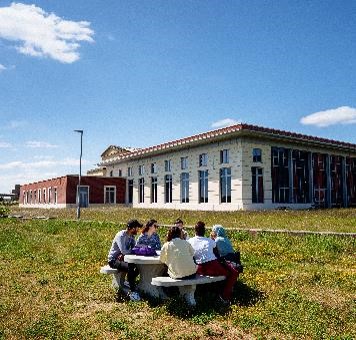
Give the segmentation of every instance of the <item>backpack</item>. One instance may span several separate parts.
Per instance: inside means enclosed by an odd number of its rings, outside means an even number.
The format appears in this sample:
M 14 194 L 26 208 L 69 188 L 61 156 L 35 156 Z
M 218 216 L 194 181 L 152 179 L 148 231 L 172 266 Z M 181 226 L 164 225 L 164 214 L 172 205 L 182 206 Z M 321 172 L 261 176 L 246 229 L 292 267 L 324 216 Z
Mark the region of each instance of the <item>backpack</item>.
M 131 253 L 136 255 L 147 256 L 157 256 L 157 254 L 155 250 L 149 246 L 147 245 L 136 245 L 136 246 L 132 248 Z

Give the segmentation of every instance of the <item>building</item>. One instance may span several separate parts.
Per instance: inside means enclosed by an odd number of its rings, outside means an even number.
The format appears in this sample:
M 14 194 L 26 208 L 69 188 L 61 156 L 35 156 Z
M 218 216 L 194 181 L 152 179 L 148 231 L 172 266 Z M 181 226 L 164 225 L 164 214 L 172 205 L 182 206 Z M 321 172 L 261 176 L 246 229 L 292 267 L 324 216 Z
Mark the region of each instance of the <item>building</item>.
M 75 175 L 67 175 L 60 177 L 39 181 L 38 182 L 21 185 L 20 194 L 19 205 L 23 207 L 50 208 L 57 208 L 76 207 L 77 190 L 79 182 L 79 176 Z M 95 177 L 91 176 L 82 176 L 80 188 L 80 201 L 81 207 L 96 206 L 105 204 L 121 204 L 125 203 L 126 180 L 122 178 Z
M 338 141 L 245 124 L 239 124 L 203 133 L 142 149 L 128 150 L 113 146 L 108 147 L 102 155 L 102 161 L 98 164 L 100 169 L 105 169 L 106 176 L 127 178 L 126 203 L 137 208 L 157 208 L 230 211 L 244 209 L 269 209 L 285 207 L 291 208 L 328 207 L 347 207 L 356 206 L 356 145 Z

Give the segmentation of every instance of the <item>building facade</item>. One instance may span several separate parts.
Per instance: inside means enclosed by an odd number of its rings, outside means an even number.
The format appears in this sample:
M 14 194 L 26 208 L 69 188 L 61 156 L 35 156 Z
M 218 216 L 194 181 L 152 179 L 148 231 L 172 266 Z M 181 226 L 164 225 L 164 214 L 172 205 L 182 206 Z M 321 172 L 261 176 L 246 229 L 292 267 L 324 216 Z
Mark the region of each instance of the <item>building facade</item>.
M 221 211 L 268 209 L 284 207 L 293 208 L 326 207 L 347 207 L 356 206 L 356 145 L 348 143 L 244 124 L 239 124 L 146 148 L 129 151 L 111 146 L 102 154 L 102 161 L 99 165 L 99 169 L 105 169 L 105 176 L 127 178 L 125 203 L 137 208 L 156 208 Z
M 76 205 L 79 176 L 75 175 L 69 175 L 27 184 L 21 185 L 20 192 L 19 205 L 23 207 L 48 208 L 58 208 L 75 207 Z M 124 204 L 126 195 L 126 180 L 123 178 L 115 178 L 86 176 L 82 176 L 79 194 L 81 207 L 86 207 L 102 205 Z

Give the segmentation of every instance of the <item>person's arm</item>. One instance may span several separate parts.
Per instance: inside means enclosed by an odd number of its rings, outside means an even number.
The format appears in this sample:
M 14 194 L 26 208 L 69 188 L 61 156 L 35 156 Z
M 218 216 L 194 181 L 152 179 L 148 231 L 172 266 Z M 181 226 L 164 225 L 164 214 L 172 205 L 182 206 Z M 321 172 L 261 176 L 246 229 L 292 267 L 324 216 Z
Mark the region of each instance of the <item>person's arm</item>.
M 163 263 L 167 264 L 167 245 L 168 247 L 167 243 L 165 243 L 162 248 L 161 250 L 160 257 L 160 261 Z
M 216 246 L 213 248 L 213 251 L 214 255 L 218 258 L 216 259 L 220 259 L 220 255 L 218 250 Z
M 131 237 L 126 234 L 123 234 L 119 236 L 117 240 L 117 243 L 120 250 L 123 255 L 126 255 L 131 253 L 131 248 L 129 247 L 128 249 L 127 245 L 131 245 L 131 243 L 129 239 L 128 241 L 128 237 Z
M 156 234 L 156 249 L 154 250 L 160 250 L 162 246 L 161 245 L 160 239 L 158 234 Z

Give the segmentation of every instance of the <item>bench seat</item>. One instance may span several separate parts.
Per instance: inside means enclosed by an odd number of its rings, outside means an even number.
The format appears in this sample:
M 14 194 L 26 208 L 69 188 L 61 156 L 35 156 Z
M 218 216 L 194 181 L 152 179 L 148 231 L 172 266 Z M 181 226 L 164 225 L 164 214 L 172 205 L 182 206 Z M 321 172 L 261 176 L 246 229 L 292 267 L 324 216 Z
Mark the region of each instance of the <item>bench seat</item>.
M 227 278 L 224 276 L 210 276 L 196 275 L 196 277 L 192 279 L 174 279 L 170 277 L 158 277 L 152 278 L 151 284 L 156 286 L 167 287 L 178 287 L 179 289 L 180 295 L 184 297 L 188 304 L 194 306 L 196 305 L 194 294 L 196 289 L 196 285 L 202 284 L 206 284 L 225 280 Z
M 119 272 L 117 269 L 113 268 L 112 268 L 108 265 L 106 265 L 101 267 L 100 272 L 102 274 L 112 275 L 112 285 L 114 289 L 120 289 L 126 293 L 130 290 L 124 285 L 126 273 L 122 272 Z

